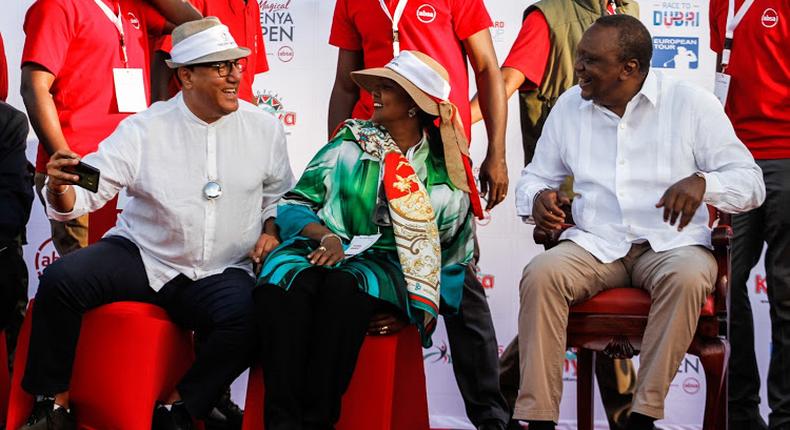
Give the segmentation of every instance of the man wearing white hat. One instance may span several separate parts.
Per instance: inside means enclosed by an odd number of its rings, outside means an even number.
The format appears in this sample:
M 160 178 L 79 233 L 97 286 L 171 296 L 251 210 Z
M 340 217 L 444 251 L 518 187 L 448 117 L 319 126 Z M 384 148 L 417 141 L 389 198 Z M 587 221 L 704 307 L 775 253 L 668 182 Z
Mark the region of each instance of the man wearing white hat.
M 177 324 L 205 333 L 205 340 L 193 364 L 164 405 L 154 412 L 154 429 L 192 429 L 191 418 L 204 418 L 225 387 L 248 366 L 253 345 L 252 266 L 277 245 L 273 222 L 278 199 L 293 184 L 283 128 L 274 117 L 237 98 L 237 91 L 249 49 L 238 47 L 226 27 L 213 17 L 184 24 L 173 31 L 174 48 L 168 65 L 175 69 L 184 89 L 177 96 L 122 121 L 117 130 L 101 143 L 99 150 L 82 160 L 102 172 L 96 194 L 72 185 L 79 177 L 63 170 L 80 162 L 78 155 L 66 150 L 55 152 L 47 166 L 47 208 L 49 217 L 62 221 L 98 209 L 124 188 L 130 197 L 116 225 L 100 241 L 49 266 L 40 279 L 23 388 L 39 397 L 26 429 L 75 429 L 68 402 L 69 379 L 83 312 L 114 301 L 140 301 L 163 306 Z

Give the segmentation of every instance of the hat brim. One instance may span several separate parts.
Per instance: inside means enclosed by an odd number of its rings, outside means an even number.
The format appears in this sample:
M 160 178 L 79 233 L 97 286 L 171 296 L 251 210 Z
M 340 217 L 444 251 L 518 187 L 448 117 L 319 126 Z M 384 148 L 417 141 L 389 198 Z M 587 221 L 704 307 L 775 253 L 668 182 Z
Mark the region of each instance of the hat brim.
M 251 50 L 244 47 L 238 47 L 206 55 L 184 63 L 176 63 L 169 59 L 165 60 L 167 66 L 173 69 L 191 65 L 223 61 L 234 60 L 247 57 L 251 54 Z
M 438 104 L 426 93 L 420 89 L 410 81 L 394 71 L 385 67 L 367 69 L 351 72 L 351 78 L 356 84 L 365 90 L 372 93 L 377 83 L 382 79 L 389 79 L 394 81 L 404 89 L 416 103 L 420 109 L 431 115 L 438 116 L 439 114 Z

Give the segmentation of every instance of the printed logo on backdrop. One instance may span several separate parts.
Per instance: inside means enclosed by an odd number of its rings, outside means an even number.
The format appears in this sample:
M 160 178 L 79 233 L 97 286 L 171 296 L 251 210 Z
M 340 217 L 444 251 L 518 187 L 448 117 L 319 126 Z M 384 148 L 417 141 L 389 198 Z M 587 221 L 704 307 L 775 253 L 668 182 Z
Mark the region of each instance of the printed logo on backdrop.
M 661 2 L 653 2 L 653 8 L 652 25 L 657 28 L 667 29 L 676 28 L 682 29 L 687 28 L 699 28 L 702 23 L 700 5 L 696 2 L 680 2 L 665 1 Z
M 452 358 L 447 345 L 444 341 L 439 345 L 434 345 L 430 348 L 424 352 L 424 361 L 434 363 L 442 362 L 446 364 L 452 364 Z
M 417 8 L 416 13 L 417 19 L 421 22 L 427 24 L 432 23 L 436 19 L 437 13 L 435 9 L 432 5 L 428 4 L 423 4 Z
M 276 93 L 266 90 L 261 91 L 257 91 L 255 97 L 255 104 L 260 108 L 270 113 L 279 119 L 285 128 L 287 135 L 290 135 L 290 128 L 296 125 L 297 117 L 295 112 L 286 109 L 283 103 L 283 99 Z
M 755 274 L 754 283 L 754 291 L 756 295 L 760 296 L 761 303 L 767 304 L 769 303 L 767 297 L 767 291 L 768 287 L 766 278 L 761 274 L 757 273 L 759 274 Z
M 484 273 L 479 270 L 476 273 L 476 277 L 485 290 L 490 290 L 494 289 L 495 285 L 495 276 L 491 274 Z
M 37 249 L 34 262 L 36 272 L 38 276 L 41 276 L 44 270 L 48 266 L 56 261 L 60 258 L 50 237 L 43 242 L 40 245 Z
M 761 22 L 764 27 L 769 28 L 773 28 L 778 24 L 779 18 L 777 11 L 772 8 L 766 8 L 761 17 Z
M 578 360 L 575 347 L 570 349 L 566 350 L 563 368 L 563 381 L 577 381 L 577 374 Z
M 259 0 L 260 10 L 260 17 L 263 37 L 266 47 L 267 55 L 275 55 L 280 62 L 290 62 L 294 57 L 294 51 L 293 46 L 295 24 L 290 8 L 292 0 Z
M 699 67 L 698 57 L 699 51 L 699 38 L 693 37 L 662 37 L 653 37 L 653 55 L 651 63 L 651 67 L 680 70 L 693 70 Z
M 499 20 L 493 22 L 493 25 L 490 30 L 493 42 L 496 43 L 505 43 L 505 28 L 506 26 L 505 21 Z
M 670 386 L 680 388 L 686 395 L 697 395 L 701 389 L 701 381 L 700 377 L 701 365 L 699 359 L 696 357 L 686 356 L 681 363 L 678 369 L 677 376 L 674 380 L 680 382 L 678 383 L 673 382 Z

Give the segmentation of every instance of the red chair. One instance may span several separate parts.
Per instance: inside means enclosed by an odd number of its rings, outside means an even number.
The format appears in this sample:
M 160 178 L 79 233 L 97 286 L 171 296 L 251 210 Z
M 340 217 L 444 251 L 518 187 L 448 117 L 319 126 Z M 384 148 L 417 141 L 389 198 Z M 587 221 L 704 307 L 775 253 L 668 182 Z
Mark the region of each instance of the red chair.
M 84 315 L 72 373 L 70 399 L 80 429 L 103 430 L 150 430 L 153 410 L 156 400 L 164 400 L 194 360 L 191 333 L 178 327 L 171 322 L 163 309 L 153 305 L 135 302 L 118 302 L 98 307 Z M 23 424 L 30 412 L 34 400 L 20 386 L 27 358 L 32 311 L 32 303 L 21 329 L 15 362 L 7 424 L 9 429 L 15 429 Z
M 368 336 L 363 344 L 349 388 L 343 398 L 341 417 L 336 429 L 341 430 L 429 430 L 427 402 L 421 345 L 419 335 L 415 327 L 411 326 L 395 334 L 386 336 Z M 263 375 L 259 366 L 251 370 L 248 383 L 243 430 L 263 430 Z
M 5 417 L 7 412 L 8 400 L 10 385 L 10 378 L 8 366 L 8 354 L 5 333 L 4 331 L 0 331 L 0 429 L 5 421 Z
M 567 346 L 577 348 L 577 413 L 579 430 L 592 430 L 594 426 L 593 395 L 595 350 L 614 358 L 624 359 L 633 357 L 640 350 L 651 302 L 649 294 L 644 290 L 636 288 L 613 288 L 600 293 L 585 302 L 570 307 L 567 332 Z M 703 430 L 727 430 L 727 395 L 726 378 L 729 344 L 725 337 L 728 318 L 728 301 L 730 265 L 730 242 L 733 234 L 729 215 L 718 212 L 711 208 L 712 225 L 719 220 L 712 233 L 713 252 L 718 266 L 716 287 L 703 306 L 695 335 L 687 353 L 698 356 L 706 374 L 706 402 L 704 414 Z M 548 249 L 558 244 L 560 232 L 548 232 L 536 227 L 533 235 L 534 241 Z M 571 221 L 570 212 L 566 211 L 566 219 Z

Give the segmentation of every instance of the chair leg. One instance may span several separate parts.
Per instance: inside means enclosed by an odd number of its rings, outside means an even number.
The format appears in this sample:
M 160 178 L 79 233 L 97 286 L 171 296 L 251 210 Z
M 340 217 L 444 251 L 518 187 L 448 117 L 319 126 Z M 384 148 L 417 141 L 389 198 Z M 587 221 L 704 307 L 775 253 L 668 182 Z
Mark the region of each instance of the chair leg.
M 727 388 L 726 384 L 727 372 L 727 366 L 730 350 L 728 340 L 719 337 L 711 338 L 698 338 L 693 342 L 690 352 L 698 356 L 705 372 L 706 378 L 706 403 L 702 430 L 727 430 Z
M 577 408 L 578 430 L 593 430 L 594 426 L 594 398 L 593 393 L 594 377 L 595 354 L 592 350 L 578 348 L 577 355 Z

